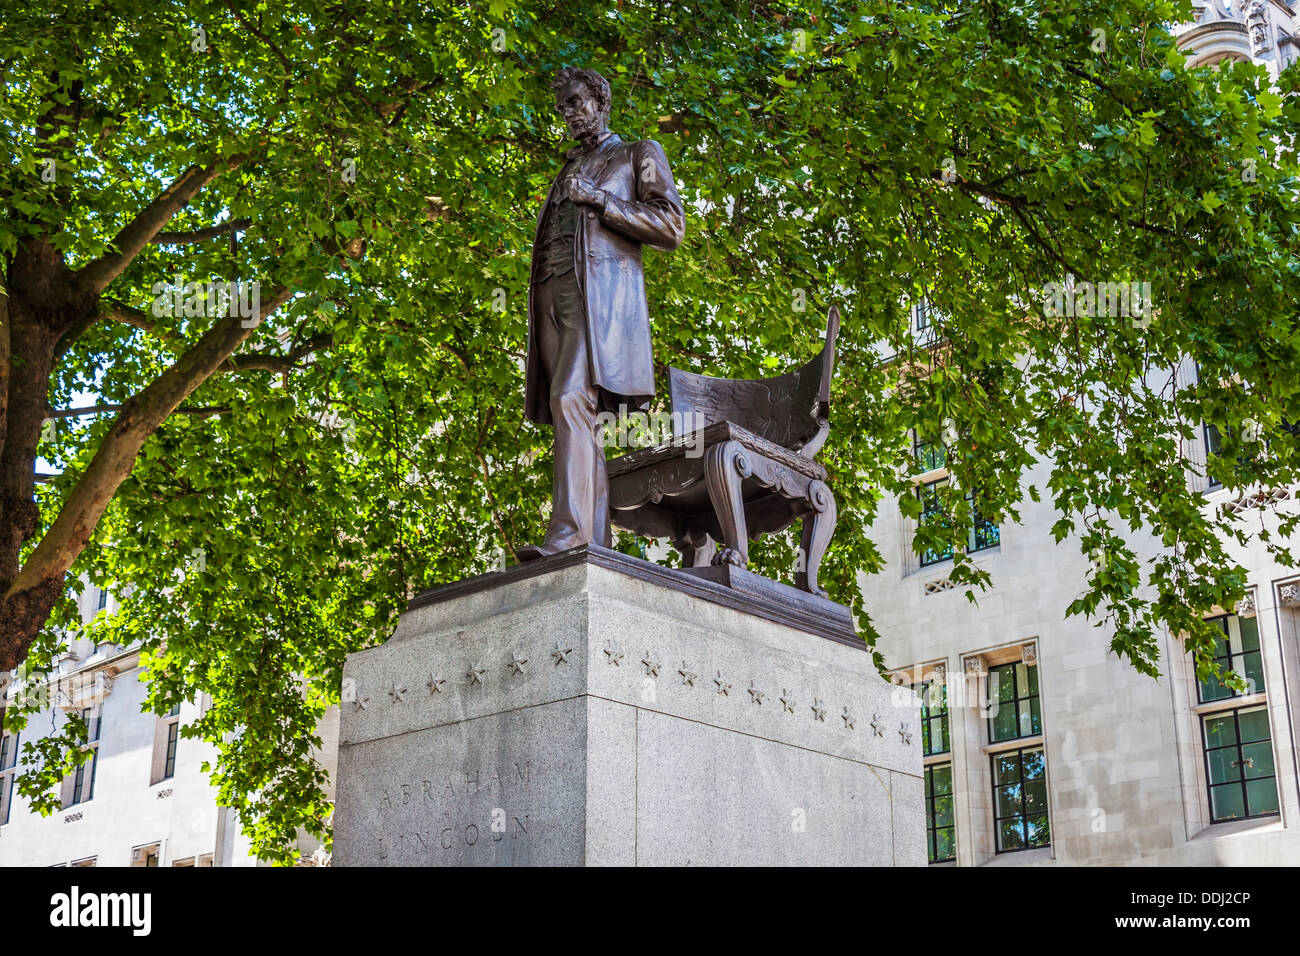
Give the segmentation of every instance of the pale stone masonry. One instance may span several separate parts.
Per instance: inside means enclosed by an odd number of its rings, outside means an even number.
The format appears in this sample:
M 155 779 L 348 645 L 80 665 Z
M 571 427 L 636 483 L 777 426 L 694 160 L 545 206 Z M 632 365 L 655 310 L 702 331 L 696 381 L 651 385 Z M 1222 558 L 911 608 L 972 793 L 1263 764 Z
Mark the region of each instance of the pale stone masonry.
M 201 765 L 216 762 L 216 749 L 203 741 L 180 738 L 178 726 L 192 722 L 208 704 L 206 699 L 183 703 L 175 717 L 163 717 L 141 710 L 148 690 L 141 679 L 138 648 L 76 643 L 59 663 L 58 674 L 48 685 L 28 684 L 12 673 L 5 685 L 6 699 L 17 693 L 47 695 L 48 704 L 16 738 L 7 734 L 0 783 L 0 866 L 257 866 L 234 811 L 217 806 L 216 793 Z M 60 728 L 72 712 L 82 713 L 97 724 L 96 756 L 79 777 L 69 777 L 58 790 L 64 808 L 45 818 L 34 812 L 14 788 L 14 777 L 22 769 L 21 747 Z M 83 618 L 116 611 L 116 601 L 93 587 L 82 590 L 77 599 Z M 320 758 L 331 768 L 336 750 L 337 712 L 335 708 L 320 728 L 326 748 Z M 316 845 L 304 840 L 301 848 L 308 861 Z
M 1267 560 L 1258 547 L 1239 558 L 1250 568 L 1251 600 L 1239 612 L 1257 623 L 1264 690 L 1258 697 L 1202 705 L 1189 662 L 1176 636 L 1162 635 L 1159 683 L 1108 654 L 1106 633 L 1061 612 L 1080 591 L 1086 563 L 1071 540 L 1055 547 L 1048 530 L 1055 517 L 1048 505 L 1025 505 L 1022 525 L 1001 528 L 999 545 L 980 554 L 995 583 L 974 608 L 945 576 L 943 563 L 922 567 L 911 552 L 912 527 L 887 505 L 872 532 L 891 566 L 863 583 L 887 660 L 910 682 L 934 678 L 950 687 L 950 749 L 925 761 L 952 767 L 956 865 L 1078 864 L 1300 864 L 1297 727 L 1300 710 L 1300 576 Z M 0 865 L 255 865 L 233 814 L 220 808 L 200 764 L 216 754 L 200 741 L 179 740 L 171 777 L 158 778 L 166 767 L 167 719 L 139 710 L 146 693 L 132 648 L 82 646 L 64 658 L 49 709 L 32 719 L 22 741 L 47 732 L 69 709 L 89 709 L 101 718 L 93 787 L 82 778 L 82 799 L 49 818 L 39 817 L 13 794 L 14 741 L 0 747 Z M 1212 824 L 1202 719 L 1259 701 L 1267 712 L 1279 813 L 1271 816 Z M 1293 10 L 1281 0 L 1193 0 L 1194 20 L 1173 29 L 1195 66 L 1227 57 L 1264 63 L 1275 75 L 1298 57 Z M 1002 747 L 1023 748 L 1026 742 L 1044 747 L 1050 846 L 998 854 L 994 829 L 992 755 Z M 619 690 L 606 682 L 612 699 L 587 705 L 632 714 L 648 735 L 644 745 L 659 776 L 642 782 L 667 797 L 708 781 L 691 755 L 722 727 L 711 713 L 657 713 L 627 696 L 641 684 Z M 1027 659 L 1036 659 L 1042 734 L 991 746 L 987 715 L 978 707 L 991 668 Z M 724 832 L 738 856 L 753 833 L 754 809 L 742 788 L 727 818 L 681 820 L 697 844 Z M 768 751 L 818 753 L 815 741 L 775 743 L 740 732 L 732 763 L 753 762 L 756 785 L 793 786 L 770 773 Z M 662 673 L 671 677 L 688 652 L 683 631 L 663 634 Z M 324 764 L 332 770 L 337 756 L 339 713 L 333 709 L 322 726 Z M 1256 516 L 1251 503 L 1207 487 L 1205 504 Z M 894 826 L 913 836 L 926 825 L 913 794 L 906 814 L 895 811 Z M 800 731 L 813 734 L 847 733 L 839 707 L 827 710 L 826 725 Z M 651 632 L 627 632 L 629 674 L 642 665 L 636 648 Z M 506 781 L 519 772 L 509 761 L 487 759 L 482 770 Z M 741 679 L 715 708 L 742 704 L 751 698 Z M 92 587 L 79 596 L 83 616 L 98 612 L 99 593 Z M 783 705 L 774 685 L 762 688 L 764 708 Z M 175 719 L 188 723 L 204 704 L 185 703 Z M 812 781 L 813 768 L 788 764 L 785 772 Z M 812 707 L 808 685 L 795 688 L 798 707 Z M 465 826 L 459 827 L 456 855 L 468 853 Z M 864 708 L 854 729 L 875 734 Z M 911 767 L 881 772 L 916 780 Z M 668 772 L 677 753 L 684 759 L 682 774 Z M 305 861 L 325 859 L 304 842 Z M 664 862 L 683 862 L 666 844 Z M 892 722 L 883 734 L 903 745 Z M 715 679 L 702 665 L 697 676 L 702 683 Z M 844 834 L 853 833 L 853 821 L 839 821 Z M 425 686 L 411 685 L 409 694 L 428 694 Z M 891 698 L 891 707 L 912 700 L 904 695 Z M 496 660 L 492 681 L 505 678 Z M 71 798 L 74 780 L 61 789 Z
M 996 545 L 973 554 L 994 584 L 973 606 L 947 576 L 950 560 L 923 564 L 912 551 L 913 522 L 885 503 L 871 533 L 890 565 L 881 575 L 862 579 L 868 607 L 883 637 L 880 647 L 897 680 L 908 685 L 928 681 L 947 689 L 950 744 L 924 759 L 936 782 L 951 777 L 952 842 L 954 860 L 938 865 L 1300 865 L 1297 728 L 1300 684 L 1300 574 L 1274 563 L 1258 544 L 1244 551 L 1229 540 L 1229 552 L 1249 570 L 1250 595 L 1227 621 L 1231 633 L 1258 631 L 1261 686 L 1246 696 L 1203 701 L 1190 659 L 1176 635 L 1160 635 L 1160 681 L 1142 675 L 1109 652 L 1109 634 L 1080 617 L 1065 618 L 1064 610 L 1082 591 L 1087 562 L 1073 537 L 1056 546 L 1050 530 L 1057 517 L 1050 504 L 1024 502 L 1021 523 L 999 529 Z M 1298 56 L 1292 9 L 1282 2 L 1210 3 L 1195 3 L 1196 20 L 1173 31 L 1196 66 L 1227 58 L 1262 62 L 1275 75 Z M 994 779 L 999 754 L 1042 748 L 1048 823 L 1036 845 L 1000 853 Z M 1024 736 L 997 739 L 989 696 L 991 671 L 1014 664 L 1034 665 L 1040 723 Z M 1206 511 L 1223 510 L 1258 528 L 1262 504 L 1295 513 L 1297 489 L 1257 489 L 1253 494 L 1231 494 L 1193 472 L 1187 480 L 1205 496 Z M 1209 438 L 1203 430 L 1183 449 L 1195 472 L 1203 470 Z M 1266 728 L 1267 740 L 1220 748 L 1225 733 L 1246 740 L 1246 723 Z M 926 778 L 941 814 L 928 820 L 937 834 L 950 799 Z M 1002 787 L 1001 813 L 1030 789 L 1023 784 Z M 1160 550 L 1149 536 L 1132 542 L 1148 560 Z M 1243 796 L 1222 782 L 1211 791 L 1212 776 L 1221 781 L 1240 774 Z M 1047 468 L 1039 465 L 1025 482 L 1046 487 Z M 1009 842 L 1028 840 L 1013 815 Z M 943 477 L 940 468 L 924 480 Z
M 388 643 L 350 656 L 345 672 L 335 829 L 334 865 L 920 865 L 924 863 L 919 736 L 911 694 L 895 692 L 876 672 L 870 655 L 851 636 L 840 642 L 761 613 L 719 585 L 600 549 L 583 549 L 454 585 L 452 597 L 407 611 Z
M 1200 704 L 1190 660 L 1175 637 L 1162 635 L 1159 681 L 1143 675 L 1109 652 L 1109 634 L 1079 617 L 1065 618 L 1062 611 L 1081 591 L 1087 564 L 1072 538 L 1056 546 L 1049 531 L 1056 516 L 1049 503 L 1025 505 L 1020 524 L 1001 528 L 1000 546 L 980 553 L 975 561 L 991 573 L 994 585 L 971 606 L 962 589 L 932 590 L 926 586 L 943 577 L 949 561 L 918 568 L 905 575 L 890 569 L 866 582 L 868 609 L 883 637 L 880 647 L 890 667 L 909 684 L 933 678 L 941 666 L 948 689 L 951 751 L 926 759 L 929 764 L 952 763 L 958 865 L 1013 865 L 1026 863 L 1184 865 L 1300 864 L 1300 799 L 1297 794 L 1296 703 L 1290 696 L 1300 683 L 1300 603 L 1287 588 L 1298 576 L 1253 554 L 1242 556 L 1250 570 L 1265 683 L 1264 695 L 1230 701 L 1233 706 L 1267 702 L 1281 815 L 1211 825 L 1206 765 L 1199 715 L 1216 712 Z M 990 756 L 1002 748 L 1041 742 L 1045 746 L 1051 847 L 998 854 L 994 841 Z M 1036 657 L 1042 734 L 1002 744 L 991 743 L 985 694 L 990 666 L 1023 659 L 1027 649 Z M 897 570 L 909 529 L 894 508 L 872 530 Z M 1220 491 L 1207 494 L 1207 508 L 1230 496 Z M 1042 486 L 1046 471 L 1031 476 Z

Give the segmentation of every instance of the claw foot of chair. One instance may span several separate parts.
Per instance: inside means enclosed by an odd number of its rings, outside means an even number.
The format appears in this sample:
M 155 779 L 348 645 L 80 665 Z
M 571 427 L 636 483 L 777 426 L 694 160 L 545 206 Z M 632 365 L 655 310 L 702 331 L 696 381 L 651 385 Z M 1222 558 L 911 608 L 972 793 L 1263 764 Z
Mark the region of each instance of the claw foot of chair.
M 738 550 L 728 547 L 723 547 L 716 552 L 712 560 L 712 564 L 716 565 L 729 564 L 741 568 L 745 567 L 746 562 Z

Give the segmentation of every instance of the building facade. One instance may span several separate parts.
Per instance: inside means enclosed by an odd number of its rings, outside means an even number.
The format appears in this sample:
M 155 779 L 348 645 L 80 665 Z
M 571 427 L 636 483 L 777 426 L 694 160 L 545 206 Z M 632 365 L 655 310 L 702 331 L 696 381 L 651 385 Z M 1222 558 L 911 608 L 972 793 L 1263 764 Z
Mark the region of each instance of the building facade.
M 1245 693 L 1216 681 L 1200 682 L 1178 635 L 1161 635 L 1159 681 L 1143 675 L 1109 651 L 1110 635 L 1082 617 L 1065 618 L 1064 609 L 1083 592 L 1088 560 L 1073 537 L 1057 544 L 1050 530 L 1057 517 L 1051 502 L 1024 501 L 1019 524 L 1000 528 L 975 516 L 966 552 L 993 577 L 975 605 L 948 579 L 949 555 L 913 553 L 914 522 L 885 502 L 871 533 L 889 563 L 886 572 L 862 583 L 899 694 L 916 692 L 926 768 L 926 819 L 931 865 L 1300 865 L 1300 752 L 1297 748 L 1300 676 L 1300 574 L 1275 562 L 1258 542 L 1247 550 L 1228 540 L 1229 554 L 1249 571 L 1250 595 L 1239 607 L 1210 613 L 1224 632 L 1217 659 L 1247 680 Z M 1196 19 L 1173 30 L 1193 67 L 1231 59 L 1264 63 L 1275 76 L 1298 56 L 1292 10 L 1282 2 L 1195 3 Z M 1207 513 L 1232 515 L 1257 527 L 1277 524 L 1269 509 L 1295 512 L 1297 489 L 1265 489 L 1242 495 L 1213 485 L 1202 466 L 1218 445 L 1212 428 L 1182 449 Z M 917 442 L 915 482 L 925 521 L 927 490 L 948 479 L 941 446 Z M 1148 537 L 1129 540 L 1147 560 L 1160 553 L 1160 543 Z M 1044 488 L 1050 466 L 1040 463 L 1024 482 Z M 913 317 L 919 331 L 928 324 L 923 311 Z
M 909 556 L 913 526 L 892 507 L 873 529 L 893 568 L 870 580 L 868 607 L 883 637 L 880 646 L 896 682 L 920 698 L 931 862 L 964 865 L 1193 865 L 1300 864 L 1296 687 L 1300 685 L 1300 575 L 1271 561 L 1260 548 L 1235 555 L 1250 571 L 1251 596 L 1237 608 L 1212 614 L 1224 630 L 1219 659 L 1248 680 L 1245 694 L 1214 681 L 1200 682 L 1178 635 L 1162 634 L 1159 681 L 1143 675 L 1109 651 L 1110 634 L 1081 617 L 1064 618 L 1063 610 L 1082 592 L 1088 562 L 1071 538 L 1057 545 L 1050 531 L 1056 515 L 1051 503 L 1026 503 L 1017 525 L 985 529 L 973 559 L 992 575 L 992 587 L 973 604 L 944 575 L 951 562 L 941 556 Z M 1206 509 L 1227 508 L 1258 521 L 1260 502 L 1206 487 Z M 1283 509 L 1295 509 L 1294 490 L 1280 493 Z M 1145 542 L 1145 554 L 1156 554 L 1155 542 Z M 1047 465 L 1029 479 L 1044 481 Z
M 0 736 L 0 866 L 257 866 L 234 810 L 218 805 L 217 794 L 201 765 L 216 762 L 216 748 L 203 741 L 181 737 L 181 727 L 196 719 L 210 703 L 205 699 L 187 702 L 163 717 L 142 709 L 148 691 L 142 680 L 138 648 L 76 641 L 60 661 L 57 673 L 48 683 L 28 684 L 12 674 L 4 692 L 6 702 L 18 694 L 40 694 L 48 704 L 20 733 Z M 94 756 L 59 786 L 60 810 L 48 818 L 32 811 L 13 784 L 23 765 L 22 746 L 61 728 L 74 712 L 88 721 Z M 83 619 L 117 609 L 108 593 L 92 586 L 77 597 Z M 326 743 L 325 764 L 337 749 L 329 731 L 337 728 L 337 710 L 322 728 Z M 306 864 L 325 861 L 306 840 L 300 847 Z
M 863 587 L 902 701 L 921 700 L 919 726 L 925 755 L 929 852 L 932 865 L 1203 865 L 1300 864 L 1300 751 L 1297 747 L 1300 681 L 1300 575 L 1274 563 L 1260 546 L 1233 554 L 1250 572 L 1250 596 L 1240 607 L 1215 613 L 1224 633 L 1220 658 L 1248 679 L 1247 693 L 1199 681 L 1177 635 L 1162 635 L 1159 681 L 1142 675 L 1109 652 L 1109 636 L 1081 617 L 1065 618 L 1062 610 L 1081 592 L 1087 567 L 1075 541 L 1054 542 L 1052 505 L 1025 501 L 1020 525 L 1001 528 L 976 520 L 968 549 L 994 580 L 975 605 L 944 575 L 951 558 L 913 553 L 914 523 L 885 502 L 872 532 L 889 566 Z M 72 647 L 49 688 L 50 704 L 21 734 L 0 737 L 0 866 L 256 866 L 233 810 L 221 807 L 201 765 L 216 758 L 214 747 L 178 734 L 208 704 L 199 699 L 164 717 L 145 712 L 138 648 L 103 645 Z M 1300 56 L 1292 9 L 1280 0 L 1194 0 L 1194 21 L 1173 28 L 1193 67 L 1228 59 L 1265 63 L 1275 75 Z M 48 733 L 75 712 L 90 721 L 96 755 L 60 786 L 61 811 L 47 818 L 32 812 L 14 788 L 22 743 Z M 1258 518 L 1261 503 L 1297 508 L 1295 488 L 1241 498 L 1194 475 L 1209 509 Z M 918 446 L 918 495 L 947 477 L 941 454 Z M 323 764 L 332 771 L 337 754 L 337 710 L 322 724 Z M 114 610 L 109 595 L 90 587 L 79 598 L 83 617 Z M 1214 436 L 1204 432 L 1190 459 L 1213 453 Z M 1042 464 L 1025 479 L 1042 487 L 1048 467 Z M 328 862 L 304 841 L 303 862 Z M 1157 541 L 1139 543 L 1148 555 L 1159 553 Z

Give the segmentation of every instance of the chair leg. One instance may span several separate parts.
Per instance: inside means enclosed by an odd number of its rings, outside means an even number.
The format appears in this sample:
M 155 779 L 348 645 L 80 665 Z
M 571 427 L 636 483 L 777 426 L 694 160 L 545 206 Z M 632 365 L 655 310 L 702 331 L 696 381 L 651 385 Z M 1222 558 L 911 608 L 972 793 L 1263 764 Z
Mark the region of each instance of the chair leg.
M 722 548 L 711 557 L 713 565 L 727 563 L 744 568 L 748 563 L 748 535 L 741 488 L 743 479 L 752 474 L 752 469 L 743 446 L 732 440 L 708 447 L 705 458 L 705 469 L 707 488 L 722 534 Z
M 814 510 L 804 516 L 802 522 L 801 545 L 803 569 L 796 573 L 797 586 L 820 596 L 827 597 L 827 592 L 818 585 L 818 571 L 823 556 L 832 536 L 837 515 L 836 502 L 827 485 L 820 481 L 814 481 L 809 485 L 808 497 Z
M 683 560 L 682 567 L 704 567 L 710 564 L 716 549 L 716 544 L 709 534 L 696 531 L 691 531 L 678 538 L 672 539 L 673 546 L 681 553 Z

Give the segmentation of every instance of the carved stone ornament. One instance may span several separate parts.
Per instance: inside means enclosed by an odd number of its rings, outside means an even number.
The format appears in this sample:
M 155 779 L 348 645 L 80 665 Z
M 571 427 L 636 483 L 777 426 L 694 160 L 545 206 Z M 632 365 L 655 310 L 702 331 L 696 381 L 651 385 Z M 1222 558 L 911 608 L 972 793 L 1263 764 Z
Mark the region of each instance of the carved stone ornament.
M 1248 592 L 1236 605 L 1235 612 L 1239 617 L 1247 618 L 1256 616 L 1256 598 L 1254 590 Z
M 111 692 L 114 678 L 102 670 L 91 673 L 75 674 L 65 679 L 60 679 L 56 684 L 58 706 L 65 711 L 77 712 L 100 705 Z
M 1248 35 L 1249 35 L 1253 54 L 1258 57 L 1272 49 L 1268 0 L 1245 0 L 1243 7 Z

